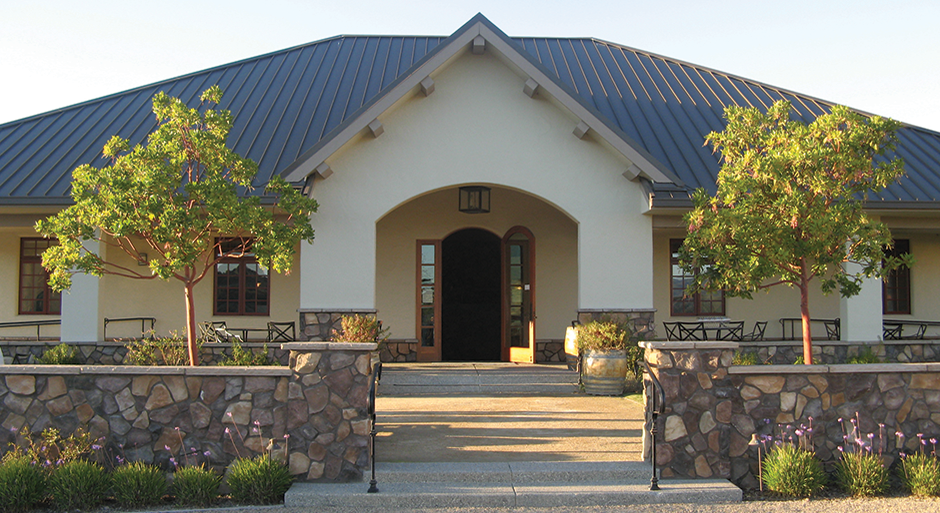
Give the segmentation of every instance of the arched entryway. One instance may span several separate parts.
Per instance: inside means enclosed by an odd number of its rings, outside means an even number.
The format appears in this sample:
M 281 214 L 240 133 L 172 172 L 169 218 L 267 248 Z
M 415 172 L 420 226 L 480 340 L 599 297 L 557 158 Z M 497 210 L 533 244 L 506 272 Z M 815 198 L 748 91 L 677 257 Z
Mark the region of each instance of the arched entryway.
M 453 233 L 442 241 L 442 319 L 442 360 L 447 361 L 497 361 L 501 359 L 500 312 L 500 242 L 500 238 L 486 229 L 468 228 Z

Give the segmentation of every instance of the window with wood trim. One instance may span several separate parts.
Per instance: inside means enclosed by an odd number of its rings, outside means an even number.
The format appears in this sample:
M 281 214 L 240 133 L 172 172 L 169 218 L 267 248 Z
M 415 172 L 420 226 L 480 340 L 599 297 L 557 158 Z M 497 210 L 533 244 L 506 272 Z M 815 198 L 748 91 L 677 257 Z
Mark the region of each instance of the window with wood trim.
M 19 314 L 45 314 L 56 315 L 61 313 L 61 296 L 59 292 L 54 292 L 48 284 L 49 275 L 42 265 L 42 253 L 49 247 L 57 245 L 58 241 L 54 239 L 32 238 L 21 238 L 18 310 Z
M 910 296 L 911 284 L 910 267 L 900 266 L 887 274 L 883 281 L 883 314 L 911 314 L 911 303 Z M 896 239 L 892 248 L 885 251 L 886 256 L 899 257 L 910 253 L 910 241 L 906 239 Z
M 268 270 L 259 264 L 254 254 L 250 252 L 250 243 L 244 252 L 236 251 L 241 243 L 241 239 L 229 241 L 221 241 L 217 247 L 218 254 L 224 258 L 215 265 L 214 315 L 269 315 L 270 281 Z
M 723 291 L 709 292 L 702 292 L 687 296 L 686 289 L 693 282 L 694 276 L 685 272 L 679 264 L 679 249 L 683 243 L 683 239 L 670 239 L 670 253 L 671 281 L 670 286 L 671 316 L 725 316 L 725 303 Z

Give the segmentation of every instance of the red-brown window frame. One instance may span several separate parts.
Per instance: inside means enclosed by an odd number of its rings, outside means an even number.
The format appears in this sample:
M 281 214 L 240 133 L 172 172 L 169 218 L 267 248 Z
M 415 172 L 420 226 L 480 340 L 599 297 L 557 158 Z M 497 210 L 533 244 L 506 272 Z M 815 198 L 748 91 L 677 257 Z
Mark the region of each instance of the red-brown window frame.
M 911 269 L 905 266 L 901 266 L 889 272 L 882 282 L 883 302 L 883 314 L 904 315 L 912 313 L 911 306 Z M 909 239 L 896 239 L 891 249 L 885 251 L 886 256 L 899 256 L 910 253 L 910 243 Z M 889 309 L 889 291 L 894 290 L 895 303 L 899 306 L 906 306 L 906 308 L 901 308 Z
M 220 316 L 270 316 L 271 308 L 271 278 L 270 273 L 267 274 L 266 287 L 262 288 L 256 287 L 256 291 L 266 291 L 266 312 L 246 312 L 247 272 L 247 265 L 259 263 L 253 253 L 247 253 L 242 256 L 231 256 L 220 259 L 213 267 L 214 278 L 213 283 L 213 315 Z M 219 264 L 238 264 L 238 287 L 237 312 L 222 312 L 218 311 L 219 301 Z M 224 249 L 225 239 L 219 239 L 215 250 L 223 253 L 228 250 Z M 246 252 L 250 250 L 250 240 L 247 244 Z
M 17 306 L 18 315 L 57 315 L 61 314 L 61 294 L 53 291 L 48 283 L 49 275 L 47 271 L 41 267 L 42 259 L 41 255 L 24 255 L 26 242 L 31 241 L 43 243 L 48 243 L 47 248 L 58 244 L 57 239 L 31 238 L 21 238 L 20 251 L 19 276 Z M 25 287 L 24 278 L 24 273 L 26 264 L 40 264 L 41 274 L 43 276 L 44 290 L 42 294 L 42 304 L 41 311 L 24 311 L 23 306 L 25 302 L 33 303 L 38 300 L 32 299 L 27 301 L 23 299 Z M 59 306 L 58 310 L 53 310 L 50 306 L 50 300 L 53 298 L 60 298 L 57 302 Z M 30 276 L 39 276 L 39 274 L 34 274 Z M 27 287 L 30 288 L 39 288 L 37 287 Z
M 680 276 L 675 275 L 673 271 L 679 263 L 676 255 L 684 240 L 682 239 L 670 239 L 669 251 L 670 257 L 669 271 L 670 275 L 669 289 L 670 311 L 671 316 L 682 317 L 694 317 L 706 315 L 713 316 L 724 316 L 726 311 L 726 303 L 723 291 L 719 291 L 721 308 L 719 312 L 702 312 L 702 298 L 700 292 L 690 296 L 685 295 L 685 288 L 691 278 L 684 273 Z M 682 301 L 689 301 L 693 304 L 692 312 L 676 312 L 675 306 L 676 302 L 674 294 L 676 290 L 675 283 L 677 277 L 682 279 Z

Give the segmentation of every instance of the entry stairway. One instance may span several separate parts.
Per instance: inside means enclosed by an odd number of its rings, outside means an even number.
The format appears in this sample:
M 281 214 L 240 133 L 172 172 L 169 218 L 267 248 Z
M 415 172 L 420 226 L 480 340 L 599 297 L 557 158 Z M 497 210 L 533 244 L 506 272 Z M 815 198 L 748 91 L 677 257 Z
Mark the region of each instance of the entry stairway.
M 388 510 L 467 507 L 492 508 L 613 506 L 617 505 L 682 503 L 703 504 L 741 501 L 742 491 L 725 480 L 662 480 L 658 491 L 650 491 L 650 467 L 644 462 L 510 462 L 506 463 L 378 463 L 376 469 L 378 493 L 366 493 L 370 487 L 368 481 L 337 484 L 296 483 L 285 496 L 285 506 L 324 509 L 348 510 L 381 508 Z
M 587 397 L 578 393 L 577 374 L 560 365 L 519 365 L 503 363 L 446 363 L 442 364 L 395 364 L 384 367 L 377 405 L 376 469 L 377 493 L 368 493 L 371 475 L 367 473 L 362 481 L 347 483 L 295 483 L 285 497 L 285 506 L 350 511 L 470 507 L 505 509 L 528 507 L 566 507 L 672 503 L 700 504 L 741 501 L 742 491 L 726 480 L 660 480 L 658 491 L 650 491 L 650 463 L 624 460 L 639 459 L 639 438 L 642 427 L 642 407 L 628 399 Z

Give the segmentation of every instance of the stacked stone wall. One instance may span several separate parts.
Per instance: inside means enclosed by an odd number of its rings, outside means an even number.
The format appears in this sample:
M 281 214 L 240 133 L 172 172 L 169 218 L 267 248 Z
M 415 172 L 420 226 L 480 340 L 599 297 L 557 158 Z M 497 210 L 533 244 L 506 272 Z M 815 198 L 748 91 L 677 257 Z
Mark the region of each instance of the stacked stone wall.
M 609 309 L 586 309 L 579 310 L 577 320 L 580 324 L 586 324 L 592 321 L 599 320 L 611 320 L 618 323 L 631 325 L 634 332 L 634 338 L 637 340 L 651 340 L 655 338 L 655 327 L 654 323 L 655 309 L 627 309 L 623 310 Z
M 867 364 L 845 365 L 771 365 L 731 366 L 736 343 L 682 342 L 646 342 L 646 359 L 662 384 L 666 397 L 666 411 L 657 422 L 657 462 L 664 477 L 725 477 L 746 488 L 758 486 L 758 447 L 752 441 L 794 433 L 796 428 L 813 426 L 808 440 L 818 457 L 828 465 L 835 462 L 855 419 L 861 436 L 871 433 L 890 465 L 902 450 L 913 452 L 919 448 L 918 433 L 928 438 L 940 436 L 940 363 Z M 774 442 L 766 442 L 762 450 L 772 448 Z
M 124 342 L 71 342 L 67 344 L 76 348 L 80 363 L 84 365 L 121 365 L 125 363 L 127 348 Z M 60 344 L 60 341 L 0 341 L 0 349 L 5 357 L 10 358 L 10 363 L 28 365 L 37 364 L 43 352 Z M 200 350 L 200 365 L 217 365 L 226 356 L 231 357 L 233 344 L 228 343 L 204 343 Z M 247 342 L 241 344 L 243 349 L 248 349 L 256 353 L 267 347 L 268 355 L 276 364 L 285 366 L 289 364 L 289 351 L 282 349 L 279 343 L 267 343 Z
M 874 343 L 866 343 L 831 341 L 813 341 L 814 362 L 821 364 L 838 364 L 845 363 L 851 358 L 857 356 L 864 351 L 869 350 L 883 362 L 910 363 L 940 361 L 940 340 L 892 340 Z M 802 354 L 802 341 L 770 341 L 766 342 L 740 342 L 740 351 L 756 353 L 760 362 L 771 364 L 793 364 Z
M 0 446 L 53 426 L 66 436 L 81 427 L 103 443 L 105 456 L 113 461 L 118 457 L 154 463 L 170 469 L 170 457 L 181 463 L 207 463 L 221 469 L 238 457 L 249 457 L 269 449 L 273 455 L 284 458 L 298 479 L 341 481 L 360 478 L 369 464 L 368 443 L 369 426 L 368 406 L 373 344 L 291 343 L 280 347 L 289 354 L 289 367 L 177 367 L 0 365 Z
M 348 315 L 362 315 L 371 317 L 375 317 L 377 312 L 375 309 L 364 309 L 360 310 L 352 309 L 303 309 L 299 311 L 300 319 L 300 328 L 299 339 L 309 341 L 331 341 L 334 330 L 340 330 L 342 317 Z

